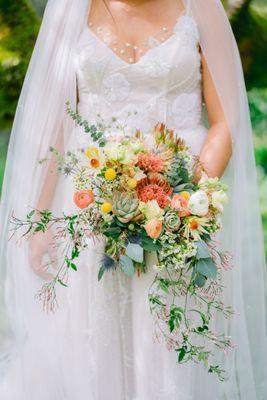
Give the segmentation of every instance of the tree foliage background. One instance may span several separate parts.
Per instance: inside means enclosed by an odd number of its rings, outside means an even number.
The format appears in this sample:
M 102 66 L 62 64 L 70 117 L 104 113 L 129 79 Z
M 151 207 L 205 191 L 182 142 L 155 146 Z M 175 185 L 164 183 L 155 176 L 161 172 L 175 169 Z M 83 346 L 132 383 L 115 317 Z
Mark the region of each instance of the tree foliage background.
M 262 205 L 262 213 L 265 230 L 266 249 L 267 247 L 267 73 L 266 69 L 267 51 L 267 0 L 224 0 L 223 3 L 228 13 L 237 42 L 240 50 L 248 92 L 255 142 L 255 151 L 259 172 L 259 181 Z M 47 0 L 0 0 L 0 124 L 0 191 L 4 171 L 4 167 L 9 135 L 20 91 L 40 24 L 42 14 Z

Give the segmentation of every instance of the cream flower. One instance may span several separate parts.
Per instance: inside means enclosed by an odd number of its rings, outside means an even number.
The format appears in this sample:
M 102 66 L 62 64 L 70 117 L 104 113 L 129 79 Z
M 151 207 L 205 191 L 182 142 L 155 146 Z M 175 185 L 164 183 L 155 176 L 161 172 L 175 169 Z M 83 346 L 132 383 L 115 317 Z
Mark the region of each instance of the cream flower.
M 228 197 L 226 193 L 222 190 L 218 191 L 216 191 L 212 193 L 212 200 L 211 202 L 213 206 L 214 207 L 219 211 L 222 213 L 224 209 L 223 205 L 227 203 L 228 199 Z
M 112 161 L 117 161 L 123 164 L 131 164 L 135 156 L 134 152 L 130 150 L 127 146 L 123 146 L 121 143 L 115 142 L 110 142 L 106 145 L 105 149 L 105 153 L 108 159 Z
M 209 207 L 209 200 L 207 194 L 202 190 L 198 190 L 198 191 L 191 195 L 188 205 L 191 213 L 198 216 L 204 216 L 208 213 Z
M 111 142 L 107 143 L 104 150 L 106 155 L 109 160 L 116 161 L 120 158 L 122 157 L 123 153 L 122 154 L 121 144 L 117 142 Z
M 145 216 L 148 221 L 154 219 L 159 219 L 163 216 L 164 212 L 164 210 L 160 208 L 157 201 L 155 200 L 151 200 L 146 203 L 142 202 L 140 202 L 139 207 L 140 210 Z

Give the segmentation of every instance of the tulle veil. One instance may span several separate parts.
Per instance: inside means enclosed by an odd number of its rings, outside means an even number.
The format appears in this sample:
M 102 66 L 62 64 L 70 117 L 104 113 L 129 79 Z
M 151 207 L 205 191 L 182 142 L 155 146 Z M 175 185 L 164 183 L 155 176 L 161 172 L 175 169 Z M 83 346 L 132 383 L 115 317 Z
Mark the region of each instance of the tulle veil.
M 47 156 L 47 149 L 55 144 L 62 135 L 66 137 L 74 126 L 65 113 L 65 103 L 68 99 L 74 109 L 76 104 L 76 82 L 74 64 L 76 43 L 80 33 L 86 22 L 91 0 L 49 0 L 19 101 L 9 146 L 1 203 L 1 258 L 0 347 L 0 367 L 4 368 L 9 359 L 10 348 L 19 352 L 23 345 L 24 338 L 34 327 L 31 304 L 26 294 L 28 288 L 32 283 L 32 272 L 28 266 L 27 243 L 8 240 L 10 233 L 10 217 L 13 211 L 18 217 L 24 217 L 28 206 L 35 206 L 43 183 L 49 173 L 48 167 L 44 164 L 39 166 L 37 161 Z M 267 373 L 265 365 L 267 357 L 266 324 L 266 280 L 263 241 L 258 196 L 256 170 L 253 152 L 252 132 L 245 86 L 239 54 L 226 14 L 219 0 L 184 0 L 185 6 L 189 8 L 198 25 L 200 32 L 200 45 L 209 67 L 232 135 L 233 145 L 233 156 L 224 177 L 230 187 L 231 202 L 224 223 L 228 225 L 227 234 L 221 239 L 234 256 L 234 268 L 229 277 L 225 298 L 238 311 L 229 325 L 225 327 L 238 345 L 232 357 L 226 358 L 226 367 L 230 372 L 230 379 L 224 384 L 224 391 L 229 399 L 253 400 L 264 400 L 267 394 Z

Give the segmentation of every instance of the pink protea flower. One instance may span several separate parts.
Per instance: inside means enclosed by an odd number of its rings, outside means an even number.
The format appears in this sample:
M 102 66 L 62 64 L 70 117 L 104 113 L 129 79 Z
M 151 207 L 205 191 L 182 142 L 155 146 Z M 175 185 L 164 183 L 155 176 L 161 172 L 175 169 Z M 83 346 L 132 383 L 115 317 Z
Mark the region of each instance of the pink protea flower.
M 138 161 L 137 163 L 140 168 L 145 171 L 154 172 L 162 172 L 164 168 L 165 160 L 162 156 L 151 153 L 147 154 L 141 153 L 138 156 Z
M 154 200 L 158 202 L 159 207 L 164 208 L 168 205 L 170 201 L 170 197 L 169 197 L 172 193 L 172 189 L 167 181 L 163 177 L 161 174 L 151 174 L 148 174 L 148 177 L 143 179 L 138 182 L 137 189 L 138 198 L 142 201 L 146 203 L 149 201 Z

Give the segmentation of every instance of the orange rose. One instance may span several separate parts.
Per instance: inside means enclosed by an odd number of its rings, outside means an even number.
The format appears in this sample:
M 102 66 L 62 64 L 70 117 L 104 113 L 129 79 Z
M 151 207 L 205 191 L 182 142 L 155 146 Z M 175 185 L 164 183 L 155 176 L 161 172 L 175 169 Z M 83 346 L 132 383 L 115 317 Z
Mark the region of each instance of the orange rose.
M 147 235 L 153 239 L 157 239 L 160 235 L 162 230 L 162 221 L 157 219 L 152 219 L 146 223 L 145 228 Z
M 94 202 L 94 195 L 92 191 L 90 190 L 78 190 L 74 195 L 73 200 L 76 205 L 80 208 L 83 209 L 87 207 Z
M 182 195 L 176 194 L 178 195 L 174 195 L 171 201 L 170 207 L 176 210 L 179 210 L 179 216 L 181 217 L 188 216 L 191 214 L 188 208 L 188 202 L 183 195 Z

